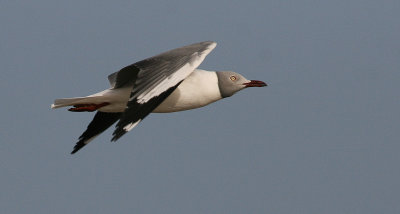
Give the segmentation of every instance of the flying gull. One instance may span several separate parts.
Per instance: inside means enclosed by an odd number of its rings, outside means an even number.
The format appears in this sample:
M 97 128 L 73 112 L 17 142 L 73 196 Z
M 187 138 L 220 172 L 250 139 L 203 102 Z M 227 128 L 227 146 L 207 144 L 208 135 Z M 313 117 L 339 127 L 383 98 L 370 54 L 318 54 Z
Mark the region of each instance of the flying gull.
M 165 113 L 181 111 L 202 107 L 219 100 L 230 96 L 247 87 L 263 87 L 268 85 L 264 82 L 256 80 L 248 80 L 240 74 L 230 71 L 205 71 L 197 68 L 211 51 L 216 47 L 216 42 L 206 41 L 171 50 L 138 62 L 123 68 L 119 71 L 108 76 L 111 87 L 98 93 L 84 97 L 56 99 L 50 108 L 73 106 L 67 110 L 74 112 L 97 112 L 85 131 L 79 138 L 71 154 L 75 153 L 117 121 L 116 127 L 111 141 L 115 141 L 136 126 L 150 113 Z

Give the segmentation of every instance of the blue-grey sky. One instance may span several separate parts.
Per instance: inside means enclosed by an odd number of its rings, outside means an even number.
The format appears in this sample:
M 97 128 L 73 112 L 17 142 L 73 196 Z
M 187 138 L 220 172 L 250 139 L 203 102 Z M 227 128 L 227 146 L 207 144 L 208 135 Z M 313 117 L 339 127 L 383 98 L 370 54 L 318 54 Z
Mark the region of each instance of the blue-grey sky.
M 0 6 L 0 97 L 1 101 L 0 146 L 0 206 L 3 213 L 211 213 L 338 214 L 400 213 L 400 129 L 400 85 L 400 0 L 352 0 L 196 1 L 40 1 L 1 1 Z M 93 113 L 71 113 L 65 109 L 51 110 L 50 105 L 55 98 L 89 95 L 108 87 L 107 75 L 134 62 L 170 49 L 205 40 L 214 40 L 219 44 L 199 68 L 211 70 L 233 70 L 250 79 L 258 79 L 269 83 L 269 87 L 244 90 L 234 96 L 201 109 L 170 114 L 152 114 L 136 128 L 115 143 L 110 142 L 112 130 L 108 130 L 75 155 L 69 155 L 77 139 L 93 117 Z

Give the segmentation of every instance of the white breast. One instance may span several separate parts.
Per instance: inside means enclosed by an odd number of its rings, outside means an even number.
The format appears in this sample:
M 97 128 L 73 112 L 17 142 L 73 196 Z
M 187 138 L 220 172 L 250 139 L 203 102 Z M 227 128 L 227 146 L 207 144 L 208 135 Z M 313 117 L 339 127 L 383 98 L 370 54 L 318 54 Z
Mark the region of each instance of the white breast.
M 216 73 L 212 71 L 208 71 L 197 69 L 189 76 L 185 79 L 173 93 L 156 108 L 153 112 L 158 113 L 163 113 L 180 111 L 192 109 L 202 107 L 218 100 L 222 98 L 219 90 L 218 83 L 218 79 Z

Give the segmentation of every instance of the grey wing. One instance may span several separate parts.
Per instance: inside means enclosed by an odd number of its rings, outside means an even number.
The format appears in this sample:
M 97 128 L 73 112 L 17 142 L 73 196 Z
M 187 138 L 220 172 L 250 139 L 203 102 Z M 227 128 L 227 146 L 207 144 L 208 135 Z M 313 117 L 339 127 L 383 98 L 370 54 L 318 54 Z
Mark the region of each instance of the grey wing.
M 118 72 L 115 72 L 111 74 L 108 76 L 108 78 L 111 88 L 114 88 L 116 84 L 116 80 Z
M 201 63 L 204 59 L 216 46 L 216 42 L 202 42 L 175 49 L 141 61 L 126 67 L 116 74 L 114 88 L 133 86 L 133 87 L 127 107 L 116 126 L 116 130 L 114 131 L 112 141 L 115 141 L 127 132 L 133 128 L 150 113 L 176 89 L 182 81 L 194 71 Z

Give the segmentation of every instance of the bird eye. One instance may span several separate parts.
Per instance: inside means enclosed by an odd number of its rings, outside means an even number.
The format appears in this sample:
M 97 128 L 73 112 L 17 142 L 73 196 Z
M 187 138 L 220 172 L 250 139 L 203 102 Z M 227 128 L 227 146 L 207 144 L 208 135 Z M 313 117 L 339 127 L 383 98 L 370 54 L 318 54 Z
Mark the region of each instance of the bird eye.
M 237 80 L 237 77 L 235 76 L 230 76 L 230 80 L 235 81 Z

